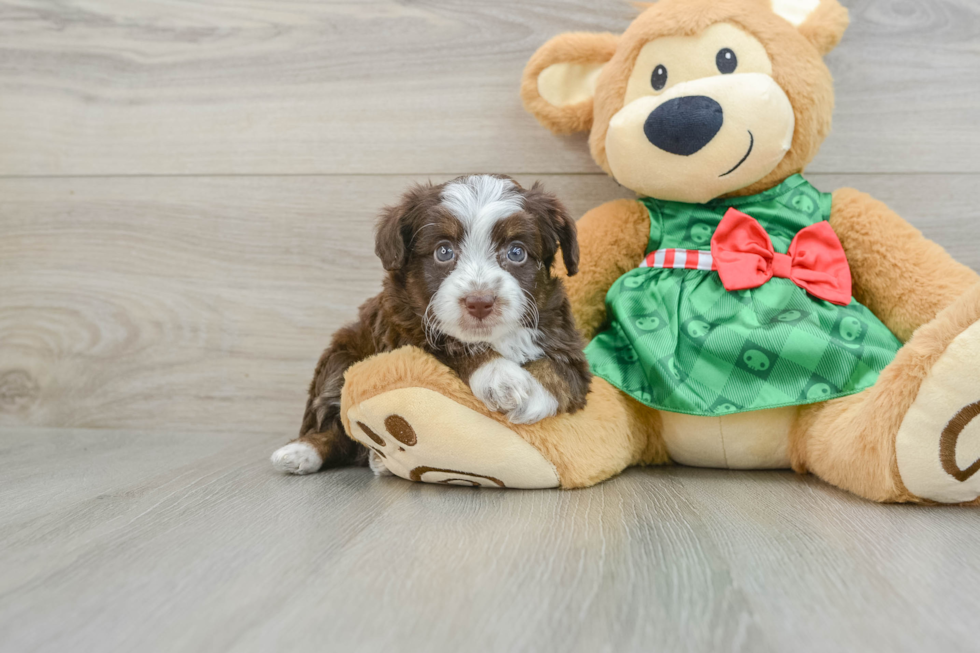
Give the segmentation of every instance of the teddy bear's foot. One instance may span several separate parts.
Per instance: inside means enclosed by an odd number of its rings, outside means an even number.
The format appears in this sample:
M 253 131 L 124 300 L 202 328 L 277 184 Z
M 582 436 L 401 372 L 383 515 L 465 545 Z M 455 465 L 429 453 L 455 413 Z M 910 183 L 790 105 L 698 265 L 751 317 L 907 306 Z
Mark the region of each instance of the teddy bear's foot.
M 534 489 L 556 487 L 560 484 L 557 470 L 540 452 L 503 424 L 463 406 L 435 391 L 426 388 L 414 387 L 384 392 L 352 407 L 347 415 L 351 425 L 350 435 L 369 448 L 388 471 L 402 478 L 415 481 L 477 487 Z
M 864 497 L 883 502 L 918 502 L 963 503 L 976 502 L 980 493 L 980 311 L 980 283 L 916 331 L 872 387 L 861 393 L 804 408 L 791 445 L 792 466 L 799 471 L 809 470 L 831 483 Z
M 897 465 L 903 483 L 909 492 L 919 497 L 942 503 L 960 503 L 974 501 L 980 494 L 980 322 L 977 322 L 955 337 L 929 371 L 900 427 L 895 441 Z
M 347 433 L 374 452 L 375 459 L 396 475 L 409 480 L 434 483 L 501 488 L 586 487 L 605 480 L 631 464 L 668 462 L 665 446 L 659 436 L 660 416 L 600 379 L 594 379 L 586 407 L 573 414 L 560 414 L 532 424 L 512 424 L 503 414 L 490 411 L 450 369 L 419 349 L 407 347 L 359 362 L 346 372 L 340 413 Z

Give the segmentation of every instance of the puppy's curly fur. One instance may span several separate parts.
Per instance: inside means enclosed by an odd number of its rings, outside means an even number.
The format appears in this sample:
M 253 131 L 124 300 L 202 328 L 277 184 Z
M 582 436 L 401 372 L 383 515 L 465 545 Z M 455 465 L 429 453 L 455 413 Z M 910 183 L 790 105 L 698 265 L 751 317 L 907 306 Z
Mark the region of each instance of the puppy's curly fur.
M 357 321 L 337 331 L 316 366 L 298 440 L 274 453 L 273 462 L 284 471 L 307 473 L 330 467 L 367 464 L 369 451 L 344 433 L 340 410 L 344 373 L 350 366 L 375 354 L 411 345 L 429 352 L 468 383 L 479 380 L 487 405 L 498 410 L 512 409 L 493 397 L 491 368 L 519 365 L 553 401 L 552 412 L 573 412 L 583 407 L 592 380 L 562 281 L 553 274 L 553 264 L 560 250 L 567 275 L 575 274 L 579 262 L 575 224 L 559 200 L 536 184 L 526 190 L 507 177 L 462 177 L 442 185 L 422 184 L 407 190 L 399 204 L 384 209 L 377 228 L 376 252 L 387 270 L 382 292 L 361 305 Z M 518 211 L 495 218 L 487 228 L 492 249 L 490 263 L 512 278 L 507 281 L 520 290 L 520 319 L 511 325 L 500 321 L 490 341 L 447 335 L 445 321 L 431 312 L 433 298 L 455 270 L 433 254 L 448 242 L 459 248 L 472 226 L 446 206 L 445 191 L 451 184 L 473 184 L 494 180 L 517 200 Z M 516 265 L 506 258 L 506 248 L 516 243 L 526 251 L 526 260 Z M 527 414 L 513 410 L 511 420 Z

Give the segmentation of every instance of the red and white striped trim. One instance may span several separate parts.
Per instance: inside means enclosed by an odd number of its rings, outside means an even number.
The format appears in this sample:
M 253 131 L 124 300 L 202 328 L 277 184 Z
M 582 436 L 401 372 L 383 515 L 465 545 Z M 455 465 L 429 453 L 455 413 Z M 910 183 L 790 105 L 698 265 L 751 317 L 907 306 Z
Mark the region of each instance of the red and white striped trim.
M 652 268 L 685 269 L 709 271 L 716 269 L 713 264 L 713 258 L 710 250 L 693 250 L 668 248 L 657 250 L 648 254 L 640 264 L 640 268 Z

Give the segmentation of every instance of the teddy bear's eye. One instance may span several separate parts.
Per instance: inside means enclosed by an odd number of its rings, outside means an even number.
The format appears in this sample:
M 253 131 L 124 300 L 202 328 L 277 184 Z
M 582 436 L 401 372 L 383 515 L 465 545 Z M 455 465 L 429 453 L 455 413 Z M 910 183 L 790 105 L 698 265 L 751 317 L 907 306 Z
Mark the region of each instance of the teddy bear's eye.
M 652 87 L 655 91 L 659 91 L 663 89 L 667 82 L 668 73 L 666 68 L 662 64 L 657 66 L 656 66 L 652 74 L 651 83 Z
M 738 63 L 735 53 L 730 48 L 724 48 L 717 53 L 716 58 L 716 64 L 719 71 L 723 74 L 731 74 L 736 70 Z

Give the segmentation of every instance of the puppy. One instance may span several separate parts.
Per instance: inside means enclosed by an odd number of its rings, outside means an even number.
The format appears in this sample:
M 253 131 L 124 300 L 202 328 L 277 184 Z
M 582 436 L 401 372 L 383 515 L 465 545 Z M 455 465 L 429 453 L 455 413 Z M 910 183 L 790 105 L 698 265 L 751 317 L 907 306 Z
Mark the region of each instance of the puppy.
M 575 224 L 557 198 L 536 185 L 526 190 L 506 176 L 477 175 L 464 177 L 439 185 L 417 185 L 405 193 L 400 204 L 384 209 L 377 228 L 376 253 L 387 271 L 382 292 L 360 307 L 358 321 L 338 331 L 316 366 L 299 438 L 273 453 L 272 462 L 279 470 L 300 475 L 326 468 L 370 462 L 368 450 L 345 434 L 340 415 L 341 393 L 346 369 L 369 356 L 408 345 L 422 348 L 455 371 L 489 409 L 505 413 L 512 423 L 533 423 L 561 412 L 572 412 L 584 406 L 591 376 L 563 285 L 551 272 L 559 246 L 567 274 L 577 273 L 578 249 Z M 372 451 L 371 467 L 379 474 L 387 472 Z

